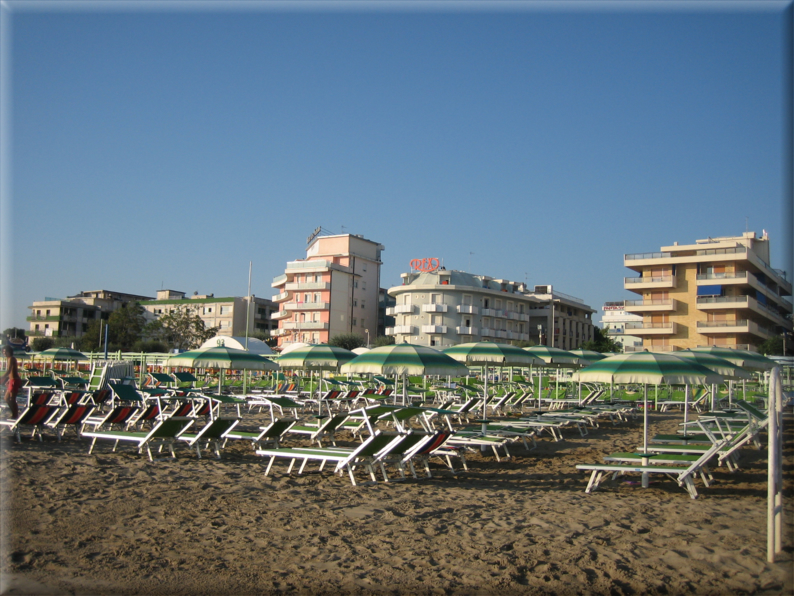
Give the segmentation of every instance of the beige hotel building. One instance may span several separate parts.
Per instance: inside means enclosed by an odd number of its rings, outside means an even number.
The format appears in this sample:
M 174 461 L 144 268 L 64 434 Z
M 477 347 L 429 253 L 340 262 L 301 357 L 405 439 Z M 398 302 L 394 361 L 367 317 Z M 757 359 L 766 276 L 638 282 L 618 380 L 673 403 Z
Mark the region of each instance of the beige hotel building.
M 653 351 L 670 351 L 705 346 L 717 346 L 757 351 L 759 345 L 766 340 L 792 330 L 792 321 L 785 316 L 792 314 L 792 285 L 785 272 L 772 268 L 770 261 L 769 239 L 766 233 L 759 237 L 752 231 L 739 236 L 698 240 L 693 244 L 661 247 L 659 252 L 624 255 L 624 265 L 638 274 L 624 279 L 624 288 L 638 294 L 638 299 L 625 301 L 625 312 L 642 315 L 642 322 L 626 323 L 626 332 L 643 338 L 643 348 Z

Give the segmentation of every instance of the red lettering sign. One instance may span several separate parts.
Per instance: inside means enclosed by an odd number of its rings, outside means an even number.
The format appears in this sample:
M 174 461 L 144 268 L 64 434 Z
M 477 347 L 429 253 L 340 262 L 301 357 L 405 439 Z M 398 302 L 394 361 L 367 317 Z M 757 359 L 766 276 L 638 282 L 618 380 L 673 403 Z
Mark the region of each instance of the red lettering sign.
M 413 259 L 410 263 L 410 267 L 414 270 L 421 272 L 430 272 L 434 271 L 438 269 L 440 265 L 439 258 L 425 258 L 423 259 Z

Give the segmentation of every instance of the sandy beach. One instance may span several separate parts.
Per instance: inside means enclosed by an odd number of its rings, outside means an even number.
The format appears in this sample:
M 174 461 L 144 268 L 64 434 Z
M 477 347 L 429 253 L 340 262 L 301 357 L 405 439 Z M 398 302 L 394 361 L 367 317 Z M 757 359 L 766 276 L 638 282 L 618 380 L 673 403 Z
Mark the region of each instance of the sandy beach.
M 175 460 L 149 461 L 129 446 L 111 454 L 109 441 L 87 456 L 88 441 L 69 433 L 60 444 L 50 432 L 41 443 L 24 437 L 21 445 L 4 438 L 2 458 L 4 520 L 6 532 L 2 586 L 4 594 L 560 594 L 791 594 L 794 588 L 791 541 L 794 452 L 793 416 L 787 413 L 785 452 L 786 498 L 785 552 L 774 566 L 766 563 L 766 451 L 744 448 L 739 472 L 715 469 L 715 484 L 693 500 L 671 481 L 656 480 L 647 490 L 637 485 L 638 477 L 615 482 L 592 494 L 585 494 L 587 475 L 574 469 L 577 463 L 595 463 L 611 452 L 634 450 L 642 443 L 641 419 L 615 426 L 605 422 L 584 437 L 569 429 L 563 442 L 542 439 L 531 453 L 515 445 L 513 460 L 497 463 L 491 454 L 471 453 L 468 472 L 451 473 L 435 464 L 433 478 L 352 487 L 348 478 L 314 471 L 288 476 L 284 462 L 276 463 L 270 477 L 263 477 L 265 461 L 254 454 L 249 443 L 239 442 L 224 449 L 223 459 L 201 458 L 182 445 Z M 683 416 L 679 413 L 651 414 L 651 432 L 673 432 Z

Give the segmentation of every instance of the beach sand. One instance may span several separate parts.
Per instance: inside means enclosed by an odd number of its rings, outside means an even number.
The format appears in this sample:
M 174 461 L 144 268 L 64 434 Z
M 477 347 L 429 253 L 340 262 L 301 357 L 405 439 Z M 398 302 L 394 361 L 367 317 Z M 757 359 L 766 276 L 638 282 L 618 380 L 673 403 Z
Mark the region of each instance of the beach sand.
M 435 464 L 433 478 L 352 487 L 348 478 L 312 471 L 287 477 L 285 464 L 277 461 L 269 478 L 263 476 L 265 461 L 254 454 L 249 443 L 239 442 L 223 451 L 223 459 L 201 458 L 181 445 L 177 460 L 149 461 L 127 445 L 111 454 L 109 442 L 100 443 L 93 455 L 87 455 L 88 442 L 70 434 L 59 444 L 50 433 L 41 444 L 24 437 L 21 445 L 6 440 L 3 450 L 3 512 L 7 530 L 2 590 L 8 594 L 524 594 L 791 594 L 794 589 L 792 554 L 792 509 L 794 454 L 793 418 L 788 414 L 785 453 L 785 550 L 777 564 L 766 564 L 766 451 L 745 448 L 739 472 L 715 469 L 716 482 L 695 500 L 669 480 L 655 480 L 649 489 L 641 489 L 635 476 L 585 495 L 587 475 L 574 469 L 577 463 L 597 463 L 610 452 L 636 450 L 642 443 L 641 419 L 615 426 L 605 422 L 584 437 L 569 428 L 562 443 L 540 438 L 538 448 L 530 452 L 515 444 L 513 460 L 497 463 L 491 454 L 469 456 L 469 471 L 453 474 Z M 674 432 L 682 414 L 651 414 L 651 432 Z

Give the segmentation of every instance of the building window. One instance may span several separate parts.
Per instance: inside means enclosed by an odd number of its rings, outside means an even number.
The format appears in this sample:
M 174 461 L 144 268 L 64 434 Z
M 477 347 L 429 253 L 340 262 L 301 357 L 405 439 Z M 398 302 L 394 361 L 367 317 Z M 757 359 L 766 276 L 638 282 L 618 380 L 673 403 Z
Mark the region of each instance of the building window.
M 39 328 L 39 324 L 36 324 L 35 326 L 35 330 L 38 331 L 40 327 Z
M 220 309 L 220 315 L 224 315 L 229 313 L 229 307 L 227 306 L 221 306 Z
M 358 288 L 358 281 L 354 281 L 354 288 Z
M 357 320 L 358 319 L 354 318 L 352 320 L 352 325 L 353 327 L 357 326 Z
M 361 304 L 361 308 L 364 309 L 365 307 L 365 300 L 362 299 Z
M 317 293 L 314 293 L 314 301 L 315 303 L 319 303 L 321 300 L 321 295 L 318 291 Z
M 359 300 L 355 299 L 353 301 L 353 306 L 356 307 L 358 306 L 358 301 Z
M 308 303 L 309 302 L 311 301 L 311 294 L 307 293 L 305 293 L 304 296 L 304 302 Z

